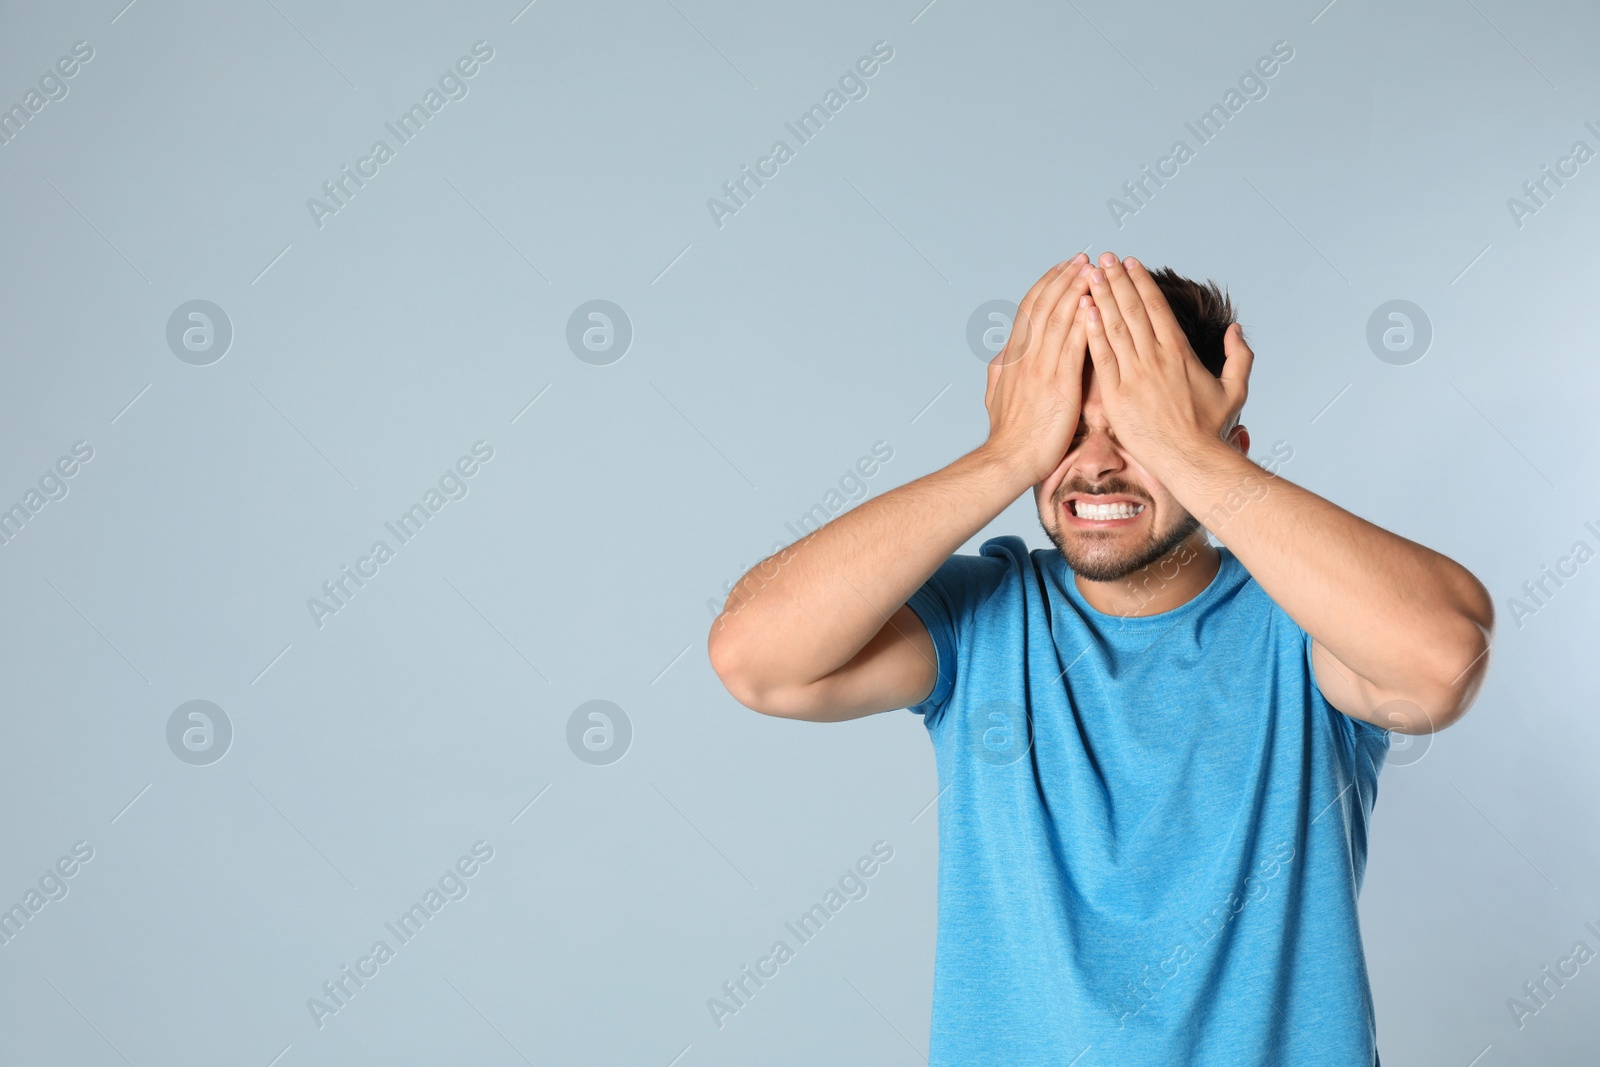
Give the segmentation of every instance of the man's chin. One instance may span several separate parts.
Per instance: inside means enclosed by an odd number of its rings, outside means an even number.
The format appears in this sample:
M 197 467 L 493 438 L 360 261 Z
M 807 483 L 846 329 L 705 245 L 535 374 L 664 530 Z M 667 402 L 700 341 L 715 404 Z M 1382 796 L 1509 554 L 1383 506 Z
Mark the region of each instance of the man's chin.
M 1186 540 L 1201 524 L 1191 516 L 1159 538 L 1147 538 L 1137 544 L 1121 545 L 1117 539 L 1095 534 L 1081 534 L 1075 531 L 1053 531 L 1046 527 L 1046 532 L 1071 570 L 1088 581 L 1103 582 L 1120 581 L 1166 556 Z
M 1153 560 L 1144 558 L 1143 554 L 1133 555 L 1123 552 L 1110 552 L 1102 550 L 1092 550 L 1088 553 L 1077 552 L 1074 547 L 1057 542 L 1058 550 L 1070 569 L 1085 580 L 1106 583 L 1120 581 Z

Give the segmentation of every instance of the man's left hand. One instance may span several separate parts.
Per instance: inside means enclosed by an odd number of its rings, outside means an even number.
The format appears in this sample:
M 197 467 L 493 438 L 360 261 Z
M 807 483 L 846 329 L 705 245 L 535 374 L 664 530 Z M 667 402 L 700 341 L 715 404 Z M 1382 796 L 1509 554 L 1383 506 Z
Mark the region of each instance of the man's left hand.
M 1087 324 L 1088 345 L 1106 415 L 1120 443 L 1158 477 L 1163 469 L 1197 447 L 1220 440 L 1223 429 L 1243 407 L 1253 356 L 1236 322 L 1229 327 L 1224 338 L 1226 363 L 1218 379 L 1198 359 L 1155 280 L 1133 256 L 1121 261 L 1108 251 L 1092 269 Z

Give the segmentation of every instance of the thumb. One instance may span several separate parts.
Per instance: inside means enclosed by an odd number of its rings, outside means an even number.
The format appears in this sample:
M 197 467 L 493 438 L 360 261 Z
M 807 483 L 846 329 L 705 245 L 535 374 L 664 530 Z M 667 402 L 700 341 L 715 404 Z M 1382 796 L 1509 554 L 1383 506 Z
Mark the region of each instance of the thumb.
M 988 363 L 986 378 L 986 387 L 984 402 L 986 408 L 990 407 L 997 387 L 999 378 L 1002 373 L 1005 351 L 1004 347 L 1001 352 L 996 354 Z
M 1219 379 L 1229 396 L 1242 403 L 1245 397 L 1248 379 L 1253 363 L 1253 352 L 1244 340 L 1242 326 L 1236 322 L 1229 326 L 1224 335 L 1225 362 Z

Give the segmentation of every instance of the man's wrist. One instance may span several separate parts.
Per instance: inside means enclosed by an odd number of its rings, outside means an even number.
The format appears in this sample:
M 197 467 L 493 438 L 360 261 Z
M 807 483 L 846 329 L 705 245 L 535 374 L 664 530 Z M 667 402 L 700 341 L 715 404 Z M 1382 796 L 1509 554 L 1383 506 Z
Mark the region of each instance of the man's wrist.
M 986 442 L 962 458 L 983 472 L 986 480 L 1003 489 L 1007 494 L 1007 505 L 1035 485 L 1037 481 L 1020 457 L 1014 453 L 999 449 Z
M 1253 461 L 1220 437 L 1199 437 L 1175 443 L 1163 451 L 1162 455 L 1145 464 L 1150 471 L 1186 509 L 1195 512 L 1190 503 L 1197 503 L 1234 484 L 1242 470 L 1241 461 L 1253 471 L 1257 468 Z

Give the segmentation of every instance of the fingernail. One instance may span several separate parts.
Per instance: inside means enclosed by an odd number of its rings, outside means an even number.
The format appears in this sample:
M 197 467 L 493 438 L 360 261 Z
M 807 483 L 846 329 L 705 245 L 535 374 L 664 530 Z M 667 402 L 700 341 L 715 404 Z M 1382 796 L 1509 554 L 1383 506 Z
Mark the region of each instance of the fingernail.
M 1100 284 L 1104 284 L 1107 279 L 1103 270 L 1097 267 L 1092 270 L 1092 277 L 1093 281 Z
M 1108 251 L 1100 256 L 1100 261 L 1103 266 L 1111 266 L 1117 262 L 1117 258 L 1112 252 Z

